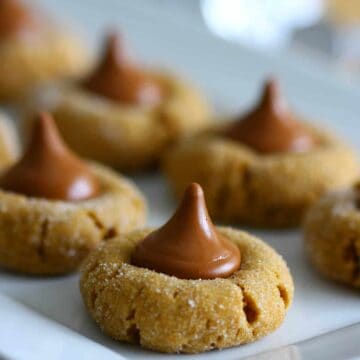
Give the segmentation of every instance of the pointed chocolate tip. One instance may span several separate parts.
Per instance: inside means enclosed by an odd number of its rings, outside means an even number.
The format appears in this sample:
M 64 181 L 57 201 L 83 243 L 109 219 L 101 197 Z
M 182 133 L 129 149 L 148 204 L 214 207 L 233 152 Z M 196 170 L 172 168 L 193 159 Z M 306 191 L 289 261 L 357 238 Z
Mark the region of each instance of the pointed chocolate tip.
M 106 61 L 110 61 L 117 64 L 120 63 L 121 57 L 121 40 L 119 35 L 114 31 L 110 31 L 106 36 L 104 53 L 104 57 Z
M 214 226 L 209 216 L 207 208 L 203 188 L 197 183 L 193 182 L 188 185 L 185 190 L 181 201 L 178 207 L 175 212 L 173 217 L 181 218 L 180 222 L 186 223 L 189 225 L 194 226 L 198 229 L 199 233 L 210 234 L 209 226 Z
M 41 111 L 36 115 L 34 131 L 40 131 L 44 132 L 47 130 L 55 131 L 57 130 L 54 119 L 50 113 L 46 111 Z
M 281 92 L 280 82 L 275 78 L 269 78 L 265 83 L 262 97 L 260 101 L 260 107 L 267 109 L 270 113 L 275 114 L 275 120 L 280 120 L 288 117 L 288 107 L 284 98 Z
M 39 111 L 35 118 L 32 134 L 30 141 L 28 145 L 28 149 L 34 147 L 45 146 L 52 149 L 67 149 L 67 147 L 59 133 L 54 119 L 50 113 L 46 111 Z
M 120 37 L 114 32 L 110 32 L 105 41 L 103 53 L 98 66 L 90 76 L 83 81 L 83 86 L 92 92 L 100 95 L 109 99 L 124 103 L 149 106 L 154 106 L 159 104 L 165 94 L 163 82 L 151 73 L 144 71 L 140 68 L 132 63 L 128 58 Z
M 194 182 L 190 184 L 189 184 L 186 189 L 184 195 L 184 197 L 200 198 L 204 198 L 204 193 L 202 188 L 198 183 Z
M 118 48 L 120 44 L 120 36 L 114 31 L 109 31 L 106 36 L 106 44 L 107 48 L 111 49 Z
M 48 111 L 39 111 L 37 115 L 38 121 L 45 125 L 45 124 L 50 122 L 54 120 L 53 119 L 51 115 Z
M 264 85 L 262 95 L 254 108 L 226 129 L 225 135 L 230 138 L 246 145 L 261 153 L 271 153 L 292 151 L 301 152 L 311 149 L 315 144 L 315 140 L 311 132 L 306 129 L 296 118 L 289 109 L 285 99 L 282 94 L 278 80 L 274 78 L 268 78 Z
M 269 105 L 273 105 L 279 101 L 280 97 L 280 85 L 278 80 L 274 78 L 270 78 L 265 82 L 263 91 L 262 102 L 267 104 Z

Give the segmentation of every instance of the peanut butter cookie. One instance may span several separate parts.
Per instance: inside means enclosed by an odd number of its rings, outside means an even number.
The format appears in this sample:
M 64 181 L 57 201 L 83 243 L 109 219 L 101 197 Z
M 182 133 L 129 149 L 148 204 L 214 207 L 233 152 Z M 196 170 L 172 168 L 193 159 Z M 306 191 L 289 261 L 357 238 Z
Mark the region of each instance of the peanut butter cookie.
M 212 224 L 205 207 L 202 190 L 196 183 L 187 188 L 182 202 L 174 216 L 162 227 L 156 230 L 147 229 L 120 236 L 104 243 L 87 258 L 83 265 L 80 286 L 84 302 L 91 315 L 105 333 L 118 340 L 137 343 L 144 347 L 162 352 L 175 352 L 194 353 L 234 346 L 254 341 L 268 334 L 280 326 L 292 301 L 294 288 L 291 276 L 283 259 L 270 247 L 260 240 L 242 231 L 221 227 L 217 228 Z
M 58 134 L 50 114 L 41 113 L 36 121 L 31 141 L 20 160 L 0 174 L 0 266 L 13 270 L 30 274 L 47 275 L 62 274 L 75 270 L 86 255 L 101 242 L 115 236 L 120 233 L 133 230 L 143 225 L 145 220 L 145 202 L 137 189 L 128 181 L 105 167 L 94 164 L 87 164 L 66 148 Z
M 104 58 L 96 71 L 77 85 L 53 89 L 52 95 L 39 96 L 35 109 L 40 101 L 41 106 L 47 106 L 53 113 L 59 129 L 66 142 L 78 153 L 83 156 L 109 165 L 121 170 L 140 170 L 156 163 L 166 148 L 180 138 L 203 128 L 207 125 L 210 111 L 202 96 L 186 82 L 172 75 L 138 69 L 124 60 L 117 38 L 111 35 L 107 42 Z
M 2 0 L 0 6 L 0 68 L 3 69 L 0 81 L 0 101 L 6 101 L 18 99 L 30 91 L 37 85 L 43 82 L 65 76 L 81 75 L 88 65 L 83 47 L 79 40 L 66 32 L 54 27 L 49 20 L 40 17 L 38 12 L 28 8 L 18 0 Z
M 193 353 L 219 348 L 224 348 L 254 341 L 275 330 L 283 321 L 293 296 L 293 283 L 287 267 L 279 255 L 266 244 L 246 233 L 228 228 L 218 228 L 219 232 L 235 243 L 242 252 L 242 267 L 227 279 L 195 280 L 180 279 L 135 266 L 129 263 L 130 257 L 138 241 L 148 234 L 150 230 L 128 234 L 106 242 L 87 259 L 82 270 L 81 289 L 84 301 L 91 315 L 103 330 L 112 337 L 119 340 L 139 343 L 144 347 L 164 352 L 180 352 Z
M 238 121 L 212 129 L 179 144 L 165 154 L 163 164 L 164 171 L 177 196 L 181 194 L 188 183 L 194 181 L 200 183 L 204 189 L 210 213 L 216 219 L 227 222 L 241 222 L 256 226 L 281 227 L 299 225 L 306 210 L 326 191 L 351 184 L 357 178 L 359 170 L 357 159 L 350 148 L 336 137 L 321 129 L 310 125 L 306 122 L 294 119 L 285 109 L 275 82 L 270 82 L 266 85 L 262 101 L 258 107 Z M 341 163 L 341 172 L 337 167 Z
M 359 190 L 357 186 L 346 190 L 331 193 L 325 196 L 311 208 L 305 219 L 304 234 L 306 250 L 309 258 L 317 270 L 330 279 L 347 284 L 356 288 L 360 288 L 360 223 L 359 200 Z
M 47 275 L 61 274 L 74 271 L 86 255 L 101 242 L 120 233 L 129 231 L 144 225 L 145 219 L 145 211 L 144 200 L 133 184 L 106 168 L 92 164 L 91 168 L 101 184 L 101 194 L 92 199 L 76 202 L 54 201 L 43 199 L 31 198 L 21 195 L 0 190 L 0 265 L 9 269 L 30 274 Z

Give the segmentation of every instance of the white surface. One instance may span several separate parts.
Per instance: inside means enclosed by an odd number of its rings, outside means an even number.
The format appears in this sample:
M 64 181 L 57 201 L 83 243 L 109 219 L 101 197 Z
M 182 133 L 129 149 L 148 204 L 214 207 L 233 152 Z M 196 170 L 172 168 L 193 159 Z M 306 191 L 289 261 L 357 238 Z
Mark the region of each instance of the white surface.
M 244 358 L 244 360 L 299 360 L 303 359 L 310 360 L 331 360 L 350 359 L 354 360 L 360 358 L 360 346 L 358 341 L 360 337 L 360 323 L 348 326 L 301 342 L 294 345 L 285 346 L 275 350 L 271 350 L 260 354 L 254 355 Z
M 1 319 L 0 324 L 0 359 L 8 358 L 30 360 L 47 359 L 51 358 L 52 360 L 73 359 L 97 360 L 105 357 L 110 360 L 125 359 L 114 352 L 84 337 L 73 331 L 32 311 L 20 304 L 0 294 L 0 315 Z M 19 326 L 19 319 L 21 319 L 21 326 Z
M 105 3 L 113 6 L 111 11 L 99 11 L 102 0 L 62 0 L 43 0 L 44 5 L 62 12 L 62 16 L 67 13 L 84 26 L 90 37 L 95 39 L 105 24 L 116 24 L 127 31 L 127 37 L 139 56 L 177 69 L 197 81 L 221 109 L 230 112 L 247 105 L 253 99 L 263 77 L 271 72 L 279 75 L 283 81 L 292 103 L 305 114 L 329 123 L 354 142 L 360 145 L 357 132 L 360 110 L 360 89 L 338 78 L 336 74 L 330 74 L 331 68 L 327 65 L 298 59 L 293 55 L 286 57 L 257 54 L 210 37 L 198 24 L 182 22 L 180 10 L 175 17 L 171 12 L 160 22 L 157 18 L 159 13 L 167 13 L 168 7 L 155 6 L 159 1 L 151 2 L 109 0 Z M 0 276 L 0 292 L 27 306 L 21 307 L 6 299 L 0 298 L 0 319 L 6 316 L 8 326 L 0 324 L 0 355 L 22 359 L 26 353 L 39 360 L 49 358 L 47 351 L 63 350 L 59 344 L 60 338 L 67 352 L 62 358 L 76 359 L 85 346 L 88 357 L 96 354 L 102 359 L 112 359 L 115 351 L 130 359 L 142 359 L 146 353 L 148 359 L 166 359 L 172 357 L 142 350 L 138 347 L 115 342 L 102 334 L 85 312 L 78 289 L 77 275 L 52 279 L 33 278 L 14 275 L 2 272 Z M 315 336 L 360 321 L 360 300 L 359 293 L 323 280 L 314 273 L 304 258 L 300 231 L 254 232 L 275 247 L 284 257 L 291 269 L 296 285 L 295 301 L 283 326 L 273 334 L 253 344 L 227 350 L 217 351 L 195 356 L 186 356 L 187 359 L 237 359 Z M 165 220 L 174 206 L 165 190 L 166 185 L 160 177 L 148 176 L 137 178 L 137 182 L 148 198 L 150 205 L 150 223 L 157 226 Z M 9 332 L 15 333 L 18 328 L 19 339 L 12 340 Z M 108 350 L 96 344 L 104 345 L 114 352 Z M 175 358 L 186 357 L 178 354 Z M 39 341 L 44 335 L 44 342 Z

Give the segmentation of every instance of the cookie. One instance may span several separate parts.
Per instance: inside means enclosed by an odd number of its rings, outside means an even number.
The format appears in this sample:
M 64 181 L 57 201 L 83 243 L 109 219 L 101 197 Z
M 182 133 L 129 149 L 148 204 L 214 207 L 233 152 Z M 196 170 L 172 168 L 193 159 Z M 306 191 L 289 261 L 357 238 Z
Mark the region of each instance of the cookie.
M 95 198 L 79 202 L 52 201 L 44 199 L 31 198 L 21 195 L 0 190 L 0 266 L 11 270 L 30 274 L 43 275 L 50 275 L 63 274 L 76 270 L 79 265 L 86 255 L 100 243 L 120 233 L 130 231 L 144 225 L 145 219 L 145 206 L 143 198 L 132 183 L 108 169 L 92 163 L 91 168 L 101 183 L 102 193 Z
M 126 80 L 130 83 L 139 82 L 137 75 L 132 75 L 134 70 L 116 70 L 122 63 L 111 72 L 116 74 L 109 79 L 104 74 L 99 91 L 92 82 L 88 85 L 89 79 L 71 87 L 63 87 L 53 90 L 51 95 L 41 93 L 35 101 L 35 109 L 39 103 L 52 111 L 60 131 L 65 140 L 76 152 L 85 157 L 107 164 L 120 170 L 131 171 L 141 170 L 157 163 L 161 155 L 170 145 L 182 137 L 198 131 L 208 124 L 210 110 L 202 96 L 187 82 L 171 74 L 141 70 L 141 75 L 158 84 L 162 95 L 154 95 L 149 85 L 142 93 L 151 93 L 145 99 L 146 103 L 139 103 L 132 89 L 124 89 L 119 95 L 117 91 L 120 86 L 111 83 L 111 79 L 116 78 L 119 71 L 121 75 L 130 73 L 132 77 Z M 106 49 L 105 60 L 116 50 Z M 125 92 L 125 100 L 117 99 Z M 120 78 L 119 83 L 124 83 Z M 96 78 L 100 77 L 104 70 Z M 131 79 L 135 76 L 136 80 Z
M 189 182 L 195 181 L 201 184 L 204 189 L 210 213 L 215 219 L 226 222 L 239 222 L 254 226 L 277 227 L 285 227 L 299 225 L 307 209 L 326 191 L 351 184 L 358 176 L 359 169 L 357 159 L 349 146 L 323 129 L 315 127 L 305 121 L 295 120 L 284 110 L 274 83 L 270 82 L 266 85 L 261 104 L 252 112 L 239 121 L 218 126 L 208 130 L 175 146 L 163 156 L 163 169 L 175 193 L 178 197 Z M 337 164 L 341 164 L 342 168 L 339 172 Z
M 82 269 L 81 292 L 88 311 L 104 332 L 118 340 L 139 343 L 144 347 L 163 352 L 177 352 L 194 353 L 214 349 L 219 349 L 255 341 L 273 331 L 282 324 L 293 297 L 293 283 L 287 267 L 281 257 L 265 243 L 246 233 L 229 228 L 219 228 L 220 233 L 233 241 L 240 249 L 243 257 L 241 268 L 227 279 L 197 280 L 185 280 L 137 267 L 129 264 L 130 256 L 137 242 L 148 234 L 150 230 L 136 232 L 113 239 L 105 243 L 86 260 Z
M 29 274 L 46 275 L 64 274 L 75 270 L 86 255 L 100 243 L 122 232 L 130 231 L 142 226 L 145 221 L 145 202 L 141 194 L 132 183 L 103 166 L 84 162 L 68 149 L 59 136 L 50 114 L 41 113 L 36 120 L 31 140 L 20 159 L 0 174 L 0 266 L 11 270 Z
M 162 228 L 137 231 L 117 237 L 103 244 L 86 259 L 82 267 L 80 287 L 84 302 L 90 314 L 105 333 L 117 340 L 138 343 L 143 347 L 162 352 L 175 352 L 194 353 L 234 346 L 254 341 L 270 333 L 280 326 L 292 301 L 294 288 L 291 276 L 283 259 L 269 246 L 260 240 L 244 232 L 224 227 L 215 227 L 207 213 L 202 190 L 196 183 L 187 187 L 182 203 L 172 217 Z
M 360 288 L 360 213 L 358 208 L 359 204 L 359 196 L 357 188 L 347 188 L 349 189 L 330 193 L 319 200 L 311 209 L 306 216 L 304 226 L 304 235 L 306 252 L 311 262 L 318 271 L 326 277 L 333 280 L 356 288 Z
M 5 17 L 4 24 L 0 32 L 0 68 L 4 69 L 0 81 L 0 101 L 10 101 L 19 99 L 32 90 L 36 86 L 43 82 L 63 77 L 80 75 L 88 66 L 88 62 L 84 48 L 78 39 L 65 31 L 60 30 L 48 21 L 42 18 L 33 10 L 26 8 L 20 1 L 12 0 L 3 0 L 1 4 L 1 17 Z

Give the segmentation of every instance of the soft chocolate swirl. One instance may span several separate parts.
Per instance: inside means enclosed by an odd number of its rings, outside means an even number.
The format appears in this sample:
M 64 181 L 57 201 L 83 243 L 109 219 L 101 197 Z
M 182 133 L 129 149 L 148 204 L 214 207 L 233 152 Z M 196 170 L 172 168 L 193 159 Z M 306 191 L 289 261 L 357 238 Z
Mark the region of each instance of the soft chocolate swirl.
M 114 34 L 110 34 L 107 39 L 103 58 L 100 64 L 90 76 L 83 81 L 83 86 L 90 91 L 121 103 L 151 106 L 157 105 L 162 99 L 164 94 L 163 88 L 157 80 L 128 62 L 123 53 L 123 50 L 120 45 L 120 38 Z
M 225 132 L 225 136 L 239 142 L 243 143 L 257 151 L 263 153 L 294 152 L 303 152 L 309 150 L 315 146 L 316 142 L 314 137 L 294 116 L 288 109 L 280 92 L 278 83 L 274 80 L 269 80 L 265 85 L 262 97 L 255 109 L 228 126 Z
M 227 277 L 240 268 L 241 255 L 238 247 L 218 232 L 212 222 L 207 211 L 202 188 L 197 183 L 191 183 L 186 190 L 182 202 L 173 216 L 164 226 L 153 232 L 140 242 L 135 249 L 131 259 L 132 264 L 184 279 L 210 279 L 220 277 Z
M 3 174 L 0 179 L 0 185 L 3 189 L 29 196 L 56 200 L 77 201 L 95 197 L 99 191 L 99 184 L 97 179 L 84 162 L 71 151 L 67 147 L 61 138 L 58 132 L 54 121 L 50 114 L 44 112 L 39 114 L 36 120 L 31 140 L 25 152 L 20 160 Z

